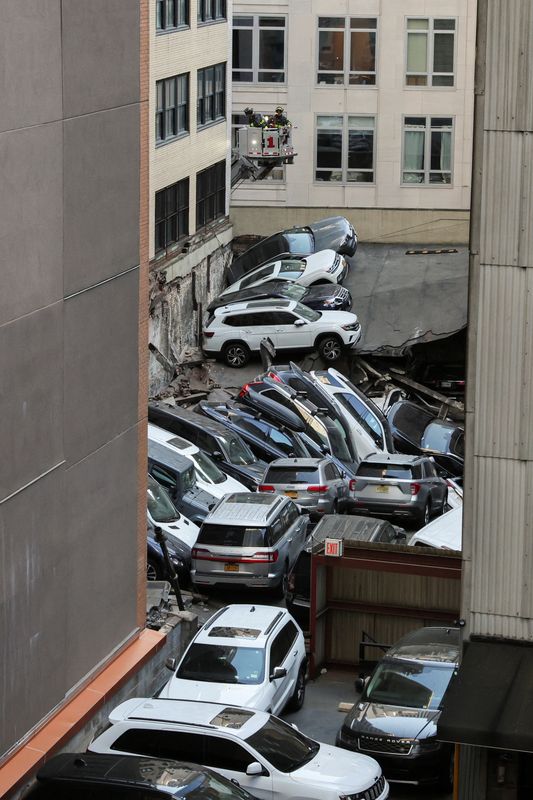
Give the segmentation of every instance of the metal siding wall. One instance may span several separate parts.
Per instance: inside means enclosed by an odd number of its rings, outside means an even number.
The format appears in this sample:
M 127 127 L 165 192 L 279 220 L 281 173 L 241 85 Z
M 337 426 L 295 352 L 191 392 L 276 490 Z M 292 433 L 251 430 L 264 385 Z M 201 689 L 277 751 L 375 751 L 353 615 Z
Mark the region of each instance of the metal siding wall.
M 368 604 L 381 604 L 391 606 L 438 610 L 459 609 L 459 581 L 436 577 L 353 569 L 331 569 L 331 586 L 328 600 L 339 602 L 364 602 Z

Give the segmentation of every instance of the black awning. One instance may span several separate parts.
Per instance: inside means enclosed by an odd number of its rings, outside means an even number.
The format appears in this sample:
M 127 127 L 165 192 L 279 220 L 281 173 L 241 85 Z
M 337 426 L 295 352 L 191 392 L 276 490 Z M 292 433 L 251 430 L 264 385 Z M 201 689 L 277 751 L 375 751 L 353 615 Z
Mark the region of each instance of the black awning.
M 466 643 L 458 675 L 451 685 L 445 697 L 443 710 L 438 723 L 437 738 L 447 741 L 501 749 L 533 752 L 533 645 L 506 641 L 472 641 Z

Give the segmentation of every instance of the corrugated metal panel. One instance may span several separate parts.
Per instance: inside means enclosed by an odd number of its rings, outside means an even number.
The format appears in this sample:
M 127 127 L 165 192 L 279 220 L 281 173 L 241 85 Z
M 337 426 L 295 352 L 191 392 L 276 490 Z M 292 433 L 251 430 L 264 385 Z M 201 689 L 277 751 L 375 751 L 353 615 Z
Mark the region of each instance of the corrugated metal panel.
M 450 611 L 459 610 L 460 581 L 456 580 L 427 576 L 369 570 L 343 569 L 338 571 L 332 570 L 329 600 L 340 602 L 360 602 L 390 606 Z
M 517 268 L 513 269 L 484 266 L 480 271 L 477 335 L 477 368 L 475 380 L 475 417 L 474 454 L 512 458 L 522 457 L 533 452 L 532 435 L 529 425 L 525 426 L 522 421 L 524 404 L 528 407 L 530 402 L 524 397 L 525 388 L 523 384 L 524 360 L 523 352 L 528 278 L 529 271 Z
M 466 745 L 461 745 L 459 752 L 459 797 L 471 800 L 485 800 L 487 796 L 486 783 L 487 785 L 487 750 L 479 747 L 473 747 Z
M 475 500 L 472 532 L 472 559 L 468 567 L 471 577 L 469 607 L 471 611 L 470 630 L 473 634 L 507 636 L 511 638 L 522 637 L 531 626 L 526 620 L 533 617 L 532 565 L 531 488 L 533 477 L 533 466 L 531 462 L 494 458 L 474 458 L 474 494 Z
M 490 130 L 533 130 L 533 97 L 530 79 L 533 69 L 533 55 L 531 49 L 533 38 L 533 14 L 531 8 L 531 0 L 491 0 L 489 5 L 486 70 L 486 84 L 491 90 L 487 92 L 485 106 L 485 127 Z
M 531 197 L 532 185 L 532 159 L 533 137 L 528 133 L 487 132 L 485 136 L 483 160 L 481 237 L 480 246 L 480 264 L 494 264 L 504 266 L 533 266 L 533 214 Z

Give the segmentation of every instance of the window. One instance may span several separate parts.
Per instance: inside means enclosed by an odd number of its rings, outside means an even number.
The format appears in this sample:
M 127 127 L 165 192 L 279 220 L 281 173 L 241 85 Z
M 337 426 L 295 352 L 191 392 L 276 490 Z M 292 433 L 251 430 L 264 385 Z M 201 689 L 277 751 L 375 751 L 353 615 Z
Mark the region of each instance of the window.
M 317 116 L 316 135 L 316 157 L 315 180 L 345 183 L 374 183 L 374 135 L 375 121 L 374 117 L 356 116 L 351 115 L 325 116 Z
M 270 674 L 272 674 L 274 668 L 283 664 L 297 635 L 297 630 L 294 624 L 290 620 L 276 636 L 272 643 L 270 657 Z
M 175 477 L 169 472 L 162 467 L 152 463 L 149 470 L 150 474 L 164 487 L 168 490 L 171 495 L 175 495 L 177 488 L 177 482 Z
M 189 230 L 189 177 L 178 182 L 157 192 L 155 196 L 155 250 L 156 254 L 167 251 L 182 238 L 188 236 Z
M 156 82 L 156 115 L 155 119 L 156 131 L 156 142 L 160 143 L 176 137 L 189 131 L 189 117 L 188 113 L 189 103 L 189 74 L 182 74 Z
M 232 114 L 232 147 L 236 149 L 238 148 L 238 131 L 241 127 L 249 125 L 246 115 L 242 114 Z M 258 182 L 254 182 L 254 187 L 259 187 L 268 182 L 285 182 L 285 166 L 279 166 L 273 168 L 265 178 Z M 269 112 L 260 111 L 256 113 L 264 115 Z
M 407 184 L 452 184 L 452 144 L 453 122 L 452 118 L 432 117 L 404 117 L 404 139 L 403 170 L 402 183 Z
M 225 119 L 226 109 L 226 97 L 225 86 L 226 64 L 222 63 L 198 70 L 197 126 L 201 127 L 220 120 Z
M 118 737 L 111 746 L 111 750 L 166 759 L 173 759 L 195 763 L 204 763 L 204 735 L 154 729 L 139 729 L 131 728 Z
M 226 0 L 197 0 L 197 18 L 199 23 L 203 23 L 214 22 L 226 19 Z
M 454 87 L 454 56 L 456 23 L 454 19 L 407 18 L 407 50 L 406 85 L 411 86 Z
M 196 195 L 196 219 L 197 229 L 202 227 L 219 218 L 225 216 L 226 167 L 226 162 L 223 160 L 216 164 L 198 173 L 197 172 Z
M 205 735 L 205 757 L 202 763 L 206 766 L 216 770 L 228 770 L 245 773 L 247 768 L 256 758 L 237 743 L 223 738 L 209 735 Z
M 355 17 L 318 17 L 318 61 L 317 84 L 352 85 L 376 85 L 376 62 L 377 18 Z
M 285 35 L 286 21 L 285 17 L 263 16 L 234 16 L 233 21 L 233 82 L 262 83 L 284 83 L 286 79 L 285 68 L 286 61 L 285 48 Z
M 156 32 L 162 32 L 171 31 L 177 28 L 189 26 L 189 0 L 156 0 Z

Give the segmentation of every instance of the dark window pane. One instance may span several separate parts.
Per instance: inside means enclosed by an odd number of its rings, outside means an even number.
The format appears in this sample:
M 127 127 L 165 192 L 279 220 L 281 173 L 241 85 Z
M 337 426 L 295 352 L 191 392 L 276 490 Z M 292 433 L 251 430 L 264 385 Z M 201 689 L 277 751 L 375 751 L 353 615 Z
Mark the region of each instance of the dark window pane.
M 373 163 L 373 132 L 365 131 L 366 132 L 350 130 L 349 134 L 348 167 L 358 169 L 372 169 Z
M 355 71 L 363 72 L 367 71 L 371 72 L 375 71 L 375 56 L 376 34 L 373 32 L 361 32 L 351 32 L 351 47 L 350 70 Z
M 317 167 L 323 167 L 340 168 L 342 161 L 342 133 L 333 132 L 317 131 Z
M 438 76 L 433 76 L 432 85 L 435 86 L 454 86 L 454 75 L 444 76 L 440 75 Z
M 436 33 L 434 36 L 434 56 L 433 71 L 438 73 L 441 72 L 449 73 L 453 72 L 454 40 L 454 36 L 449 34 L 440 34 Z
M 284 31 L 275 30 L 261 30 L 259 34 L 259 69 L 284 69 Z
M 232 34 L 233 40 L 233 69 L 252 69 L 252 30 L 234 30 Z
M 455 20 L 445 19 L 434 19 L 434 30 L 455 30 Z
M 328 70 L 343 71 L 344 67 L 343 63 L 344 41 L 344 32 L 338 31 L 319 31 L 319 49 L 318 66 L 319 70 Z
M 258 76 L 258 82 L 273 83 L 283 83 L 285 80 L 285 72 L 275 72 L 261 71 Z
M 259 17 L 259 27 L 285 27 L 285 17 Z
M 345 28 L 345 22 L 344 17 L 320 17 L 318 23 L 320 28 Z
M 360 28 L 369 29 L 376 29 L 377 25 L 377 18 L 351 18 L 350 24 L 352 29 L 362 29 Z
M 253 17 L 244 17 L 238 16 L 240 17 L 233 17 L 233 26 L 240 26 L 253 27 Z
M 160 252 L 176 242 L 182 237 L 188 235 L 188 213 L 189 179 L 187 178 L 156 193 L 155 200 L 155 219 L 156 223 L 155 236 L 155 244 L 156 252 Z

